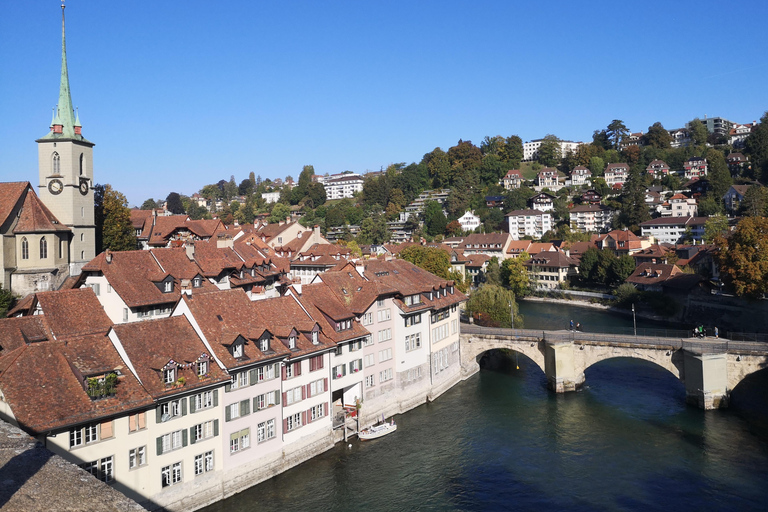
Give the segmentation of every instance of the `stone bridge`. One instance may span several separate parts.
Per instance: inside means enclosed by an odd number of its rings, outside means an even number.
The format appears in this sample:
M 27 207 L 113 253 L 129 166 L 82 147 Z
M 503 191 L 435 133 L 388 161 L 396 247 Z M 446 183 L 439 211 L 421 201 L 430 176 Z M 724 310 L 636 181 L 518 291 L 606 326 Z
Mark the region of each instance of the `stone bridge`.
M 757 342 L 736 342 L 723 339 L 690 339 L 591 333 L 576 331 L 551 331 L 492 328 L 461 324 L 461 352 L 462 372 L 464 379 L 479 371 L 479 361 L 485 352 L 495 349 L 511 350 L 526 356 L 539 366 L 546 376 L 549 389 L 559 393 L 574 391 L 584 384 L 586 369 L 601 361 L 613 358 L 633 358 L 648 361 L 668 370 L 685 385 L 687 402 L 704 409 L 713 409 L 727 407 L 730 392 L 748 375 L 768 366 L 768 344 Z

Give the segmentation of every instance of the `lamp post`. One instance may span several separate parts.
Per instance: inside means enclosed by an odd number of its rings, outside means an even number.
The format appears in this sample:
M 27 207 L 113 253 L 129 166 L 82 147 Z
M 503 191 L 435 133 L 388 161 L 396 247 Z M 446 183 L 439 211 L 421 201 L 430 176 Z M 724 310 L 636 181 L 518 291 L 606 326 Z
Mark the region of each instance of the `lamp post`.
M 635 338 L 637 336 L 636 317 L 635 310 L 635 306 L 633 302 L 632 306 L 633 320 L 634 334 Z
M 511 328 L 514 329 L 514 302 L 509 302 L 508 304 L 510 308 Z

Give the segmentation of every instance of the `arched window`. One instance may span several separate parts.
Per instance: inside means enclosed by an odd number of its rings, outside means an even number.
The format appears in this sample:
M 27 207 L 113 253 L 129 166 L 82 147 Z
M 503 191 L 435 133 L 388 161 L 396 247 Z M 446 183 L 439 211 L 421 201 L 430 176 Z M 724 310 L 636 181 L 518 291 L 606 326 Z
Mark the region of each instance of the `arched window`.
M 40 238 L 40 259 L 47 259 L 48 254 L 47 241 L 45 237 Z
M 81 176 L 84 175 L 85 170 L 84 165 L 84 154 L 81 153 L 80 155 L 79 162 L 79 172 Z
M 52 158 L 53 170 L 53 174 L 60 174 L 60 155 L 56 152 L 54 152 Z
M 21 242 L 21 257 L 24 261 L 25 260 L 29 259 L 29 245 L 28 240 L 24 237 Z

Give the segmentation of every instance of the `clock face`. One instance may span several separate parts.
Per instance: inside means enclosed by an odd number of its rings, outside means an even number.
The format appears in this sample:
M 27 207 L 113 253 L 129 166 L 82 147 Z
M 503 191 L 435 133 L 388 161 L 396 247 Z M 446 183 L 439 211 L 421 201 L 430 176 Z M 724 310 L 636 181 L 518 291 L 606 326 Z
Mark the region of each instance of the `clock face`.
M 87 181 L 81 181 L 79 186 L 79 190 L 82 195 L 86 195 L 88 192 L 89 187 Z
M 57 179 L 54 179 L 49 182 L 48 187 L 50 193 L 56 195 L 61 193 L 63 189 L 63 185 L 62 181 Z

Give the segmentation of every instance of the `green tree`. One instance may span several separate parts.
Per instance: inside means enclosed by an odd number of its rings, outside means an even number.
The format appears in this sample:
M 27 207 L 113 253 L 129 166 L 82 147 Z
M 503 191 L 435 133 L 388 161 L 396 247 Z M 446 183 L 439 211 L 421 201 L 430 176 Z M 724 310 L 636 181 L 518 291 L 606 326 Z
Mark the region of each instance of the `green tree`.
M 759 124 L 754 128 L 745 142 L 745 150 L 749 155 L 752 162 L 754 175 L 764 183 L 768 182 L 768 110 L 762 116 Z
M 154 199 L 150 198 L 143 202 L 140 209 L 143 210 L 151 210 L 156 209 L 159 207 L 157 203 Z
M 667 149 L 671 147 L 672 138 L 668 131 L 663 126 L 659 121 L 650 126 L 647 132 L 643 137 L 643 142 L 645 145 L 660 149 Z
M 506 138 L 504 147 L 500 155 L 501 159 L 511 168 L 518 168 L 523 158 L 523 140 L 517 135 L 512 135 Z
M 717 251 L 716 258 L 720 266 L 720 272 L 726 282 L 730 284 L 738 296 L 754 300 L 762 298 L 768 291 L 768 251 L 766 251 L 766 239 L 768 239 L 768 218 L 762 217 L 746 217 L 739 222 L 734 232 L 727 239 L 722 236 L 716 238 Z
M 100 228 L 102 234 L 102 246 L 100 250 L 125 251 L 137 249 L 137 241 L 131 219 L 130 211 L 127 200 L 123 194 L 113 189 L 110 184 L 104 185 L 103 206 L 103 224 Z
M 466 308 L 468 313 L 478 318 L 478 324 L 498 327 L 512 327 L 512 317 L 514 311 L 515 323 L 518 326 L 522 326 L 522 318 L 519 317 L 517 305 L 514 294 L 509 290 L 497 285 L 486 283 L 473 293 L 467 302 Z
M 604 150 L 610 149 L 612 146 L 608 134 L 606 130 L 595 130 L 593 133 L 593 138 L 592 145 L 600 148 Z
M 709 217 L 705 223 L 703 239 L 705 243 L 713 243 L 718 236 L 724 236 L 729 230 L 729 226 L 728 219 L 723 215 L 715 215 Z
M 697 206 L 697 212 L 698 216 L 704 217 L 708 217 L 714 215 L 721 214 L 723 211 L 722 205 L 722 201 L 717 201 L 715 197 L 711 194 L 699 199 Z
M 434 187 L 439 188 L 450 185 L 451 180 L 451 167 L 448 159 L 448 155 L 437 146 L 433 151 L 424 155 L 423 161 L 426 165 L 429 172 L 429 176 L 432 178 Z
M 707 195 L 712 195 L 719 205 L 722 203 L 722 199 L 733 183 L 731 175 L 722 152 L 715 149 L 708 149 L 706 156 L 708 164 L 708 177 L 711 187 L 711 191 Z
M 285 204 L 281 203 L 274 203 L 269 217 L 268 218 L 268 223 L 276 223 L 287 220 L 285 219 L 290 216 L 291 211 L 289 206 Z
M 621 144 L 629 134 L 629 131 L 622 120 L 614 119 L 608 126 L 606 132 L 607 137 L 611 144 L 612 148 L 618 151 L 621 147 Z
M 589 169 L 595 177 L 603 176 L 606 165 L 604 160 L 600 157 L 595 156 L 590 159 L 588 166 Z
M 493 256 L 487 263 L 484 277 L 486 283 L 499 286 L 503 286 L 504 284 L 502 281 L 501 276 L 500 263 L 498 257 Z
M 752 217 L 761 217 L 768 216 L 768 189 L 759 185 L 755 185 L 748 188 L 740 205 L 739 211 L 742 215 Z
M 503 261 L 500 269 L 501 281 L 514 293 L 515 297 L 523 297 L 528 294 L 530 287 L 530 282 L 527 269 L 525 262 L 531 257 L 528 253 L 524 251 L 516 258 L 508 258 Z
M 357 239 L 360 244 L 368 245 L 373 244 L 382 244 L 388 241 L 390 236 L 385 220 L 381 215 L 376 215 L 372 217 L 369 216 L 362 220 L 359 233 Z
M 643 172 L 637 167 L 630 170 L 628 178 L 622 187 L 621 202 L 621 209 L 618 218 L 619 226 L 626 227 L 638 231 L 640 223 L 650 219 L 650 214 L 645 203 L 645 186 L 643 182 Z
M 556 167 L 559 163 L 561 159 L 561 142 L 559 138 L 554 135 L 548 134 L 543 139 L 537 153 L 537 160 L 543 165 L 549 167 Z
M 707 139 L 708 135 L 708 131 L 705 125 L 697 118 L 696 118 L 690 122 L 688 126 L 688 130 L 690 134 L 691 141 L 694 146 L 700 146 L 706 144 Z
M 166 199 L 166 209 L 173 214 L 184 214 L 185 210 L 179 194 L 175 192 L 170 192 Z
M 449 275 L 451 268 L 449 254 L 445 251 L 435 247 L 416 245 L 412 245 L 407 247 L 400 252 L 400 258 L 410 262 L 419 267 L 439 277 L 446 279 L 450 279 Z
M 633 273 L 636 268 L 634 258 L 628 255 L 623 255 L 612 260 L 611 261 L 611 279 L 612 283 L 617 284 L 622 283 Z M 610 282 L 605 284 L 611 284 Z
M 238 191 L 239 195 L 245 196 L 249 196 L 254 192 L 252 180 L 248 179 L 243 179 L 238 187 Z
M 6 315 L 8 310 L 11 309 L 15 302 L 15 298 L 11 291 L 4 288 L 0 288 L 0 318 L 4 318 Z
M 424 212 L 425 218 L 425 227 L 428 234 L 432 236 L 441 235 L 445 233 L 447 223 L 447 219 L 442 210 L 442 208 L 438 202 L 429 200 L 425 204 Z

